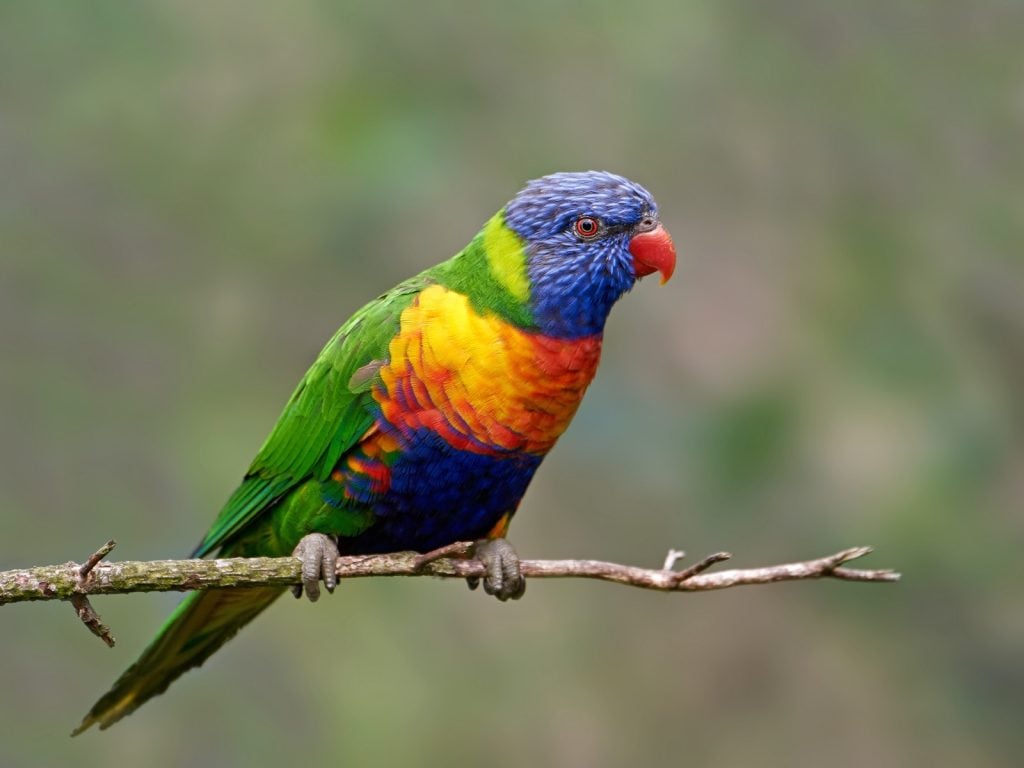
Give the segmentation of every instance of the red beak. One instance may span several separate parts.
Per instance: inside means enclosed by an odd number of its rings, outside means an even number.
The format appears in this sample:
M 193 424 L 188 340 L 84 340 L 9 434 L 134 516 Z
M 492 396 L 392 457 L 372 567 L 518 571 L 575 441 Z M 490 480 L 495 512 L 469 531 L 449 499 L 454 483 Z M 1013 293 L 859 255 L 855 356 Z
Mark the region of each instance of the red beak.
M 671 236 L 660 223 L 652 230 L 638 233 L 631 238 L 629 245 L 629 250 L 633 256 L 634 268 L 637 278 L 651 274 L 656 271 L 661 273 L 662 277 L 661 283 L 665 284 L 671 277 L 675 269 L 676 255 Z

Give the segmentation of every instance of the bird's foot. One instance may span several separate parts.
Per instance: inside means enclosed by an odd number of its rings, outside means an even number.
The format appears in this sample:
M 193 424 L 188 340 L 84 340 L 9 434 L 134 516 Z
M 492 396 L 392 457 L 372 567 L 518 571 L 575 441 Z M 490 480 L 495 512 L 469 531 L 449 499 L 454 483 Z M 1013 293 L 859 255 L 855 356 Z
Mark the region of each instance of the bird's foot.
M 291 588 L 295 598 L 301 598 L 303 591 L 311 602 L 318 601 L 320 594 L 319 582 L 322 577 L 327 592 L 333 592 L 337 584 L 336 563 L 339 553 L 337 542 L 333 537 L 320 533 L 313 533 L 303 536 L 291 555 L 302 560 L 302 583 Z
M 521 572 L 520 559 L 511 544 L 504 538 L 477 540 L 474 552 L 475 558 L 486 567 L 486 575 L 482 578 L 485 593 L 496 596 L 501 601 L 521 598 L 525 592 L 526 582 Z M 476 589 L 481 580 L 479 577 L 472 577 L 466 580 L 471 589 Z

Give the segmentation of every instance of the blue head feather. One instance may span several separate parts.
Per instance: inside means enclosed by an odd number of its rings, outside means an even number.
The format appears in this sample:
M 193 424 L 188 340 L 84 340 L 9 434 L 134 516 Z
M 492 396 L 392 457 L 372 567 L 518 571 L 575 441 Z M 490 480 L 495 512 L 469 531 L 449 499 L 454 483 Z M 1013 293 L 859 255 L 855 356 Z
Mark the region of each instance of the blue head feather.
M 526 243 L 531 312 L 540 331 L 548 335 L 573 338 L 600 333 L 613 304 L 634 285 L 637 279 L 628 245 L 634 228 L 644 217 L 657 217 L 657 206 L 649 192 L 641 186 L 623 177 L 606 172 L 555 173 L 532 181 L 505 207 L 505 222 Z M 591 240 L 585 240 L 574 233 L 574 223 L 582 216 L 592 216 L 601 222 L 603 234 Z

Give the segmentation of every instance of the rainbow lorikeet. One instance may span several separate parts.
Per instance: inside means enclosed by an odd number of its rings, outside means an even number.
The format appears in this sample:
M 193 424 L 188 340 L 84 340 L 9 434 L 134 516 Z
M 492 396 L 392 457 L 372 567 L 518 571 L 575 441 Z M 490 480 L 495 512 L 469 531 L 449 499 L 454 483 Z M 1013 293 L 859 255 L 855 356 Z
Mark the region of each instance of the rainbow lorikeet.
M 354 314 L 326 345 L 289 400 L 279 420 L 244 477 L 193 554 L 197 556 L 297 556 L 303 560 L 303 587 L 311 600 L 319 596 L 319 579 L 333 591 L 336 555 L 412 550 L 425 552 L 456 541 L 480 540 L 475 554 L 486 566 L 485 590 L 503 600 L 520 597 L 525 586 L 516 555 L 503 536 L 536 469 L 571 420 L 598 365 L 604 326 L 612 305 L 643 276 L 658 271 L 666 282 L 675 267 L 675 251 L 650 192 L 623 177 L 604 172 L 556 173 L 530 182 L 454 257 L 398 285 Z M 102 729 L 126 716 L 190 668 L 198 666 L 282 593 L 282 588 L 255 588 L 194 592 L 183 601 L 138 660 L 93 707 L 75 733 L 98 723 Z

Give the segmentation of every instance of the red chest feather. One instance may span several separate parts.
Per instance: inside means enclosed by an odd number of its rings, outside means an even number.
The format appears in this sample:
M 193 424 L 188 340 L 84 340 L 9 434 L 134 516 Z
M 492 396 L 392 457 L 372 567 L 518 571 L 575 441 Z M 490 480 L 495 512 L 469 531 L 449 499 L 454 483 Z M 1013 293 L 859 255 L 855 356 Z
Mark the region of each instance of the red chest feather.
M 601 350 L 600 335 L 569 340 L 550 338 L 516 328 L 495 315 L 477 313 L 464 296 L 434 285 L 401 315 L 401 330 L 389 347 L 390 360 L 381 369 L 382 385 L 374 392 L 386 421 L 406 434 L 423 427 L 440 435 L 454 447 L 479 453 L 523 452 L 543 455 L 567 427 L 595 373 Z

